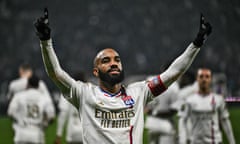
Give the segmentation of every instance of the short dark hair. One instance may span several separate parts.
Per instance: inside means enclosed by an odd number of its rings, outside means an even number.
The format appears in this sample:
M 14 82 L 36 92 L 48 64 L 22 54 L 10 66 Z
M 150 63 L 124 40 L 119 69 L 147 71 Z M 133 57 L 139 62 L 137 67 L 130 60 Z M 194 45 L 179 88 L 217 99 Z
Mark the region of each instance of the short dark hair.
M 39 80 L 38 76 L 34 75 L 32 75 L 28 80 L 28 87 L 37 88 L 39 87 Z
M 28 63 L 24 63 L 22 64 L 21 64 L 19 68 L 23 69 L 24 70 L 32 70 L 32 68 L 30 64 Z

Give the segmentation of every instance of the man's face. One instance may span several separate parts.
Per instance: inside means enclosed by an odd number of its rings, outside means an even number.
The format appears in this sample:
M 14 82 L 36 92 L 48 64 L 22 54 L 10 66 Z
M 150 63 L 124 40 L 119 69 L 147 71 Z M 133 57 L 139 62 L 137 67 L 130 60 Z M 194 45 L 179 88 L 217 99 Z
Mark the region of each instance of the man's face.
M 19 76 L 22 77 L 30 78 L 32 75 L 32 70 L 30 69 L 24 69 L 20 67 L 19 70 Z
M 105 82 L 111 85 L 114 85 L 123 81 L 124 77 L 124 73 L 122 67 L 121 61 L 119 56 L 117 52 L 112 49 L 108 48 L 98 53 L 98 54 L 95 59 L 94 66 L 94 75 L 100 78 L 100 80 Z
M 199 69 L 198 72 L 197 76 L 197 80 L 199 85 L 199 87 L 201 90 L 205 90 L 210 88 L 212 78 L 211 71 L 208 69 Z

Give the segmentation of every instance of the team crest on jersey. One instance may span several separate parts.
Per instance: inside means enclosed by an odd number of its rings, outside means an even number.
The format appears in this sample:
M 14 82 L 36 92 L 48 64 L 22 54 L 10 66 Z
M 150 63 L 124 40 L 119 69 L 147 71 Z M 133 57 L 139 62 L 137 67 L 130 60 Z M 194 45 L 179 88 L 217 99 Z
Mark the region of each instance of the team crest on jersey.
M 134 105 L 135 102 L 134 101 L 131 96 L 126 96 L 122 97 L 123 102 L 124 100 L 125 105 L 130 106 Z
M 157 77 L 155 77 L 152 81 L 152 82 L 154 85 L 158 85 L 159 83 L 159 81 Z

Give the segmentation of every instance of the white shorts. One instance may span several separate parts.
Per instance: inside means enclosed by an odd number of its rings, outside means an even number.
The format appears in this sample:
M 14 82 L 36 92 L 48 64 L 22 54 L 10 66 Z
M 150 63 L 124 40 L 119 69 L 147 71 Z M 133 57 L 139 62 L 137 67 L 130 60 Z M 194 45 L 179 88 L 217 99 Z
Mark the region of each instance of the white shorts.
M 155 133 L 159 133 L 169 135 L 173 135 L 175 134 L 175 130 L 172 124 L 169 120 L 157 118 L 158 117 L 149 116 L 148 115 L 146 119 L 145 128 L 146 128 L 150 131 L 149 132 Z

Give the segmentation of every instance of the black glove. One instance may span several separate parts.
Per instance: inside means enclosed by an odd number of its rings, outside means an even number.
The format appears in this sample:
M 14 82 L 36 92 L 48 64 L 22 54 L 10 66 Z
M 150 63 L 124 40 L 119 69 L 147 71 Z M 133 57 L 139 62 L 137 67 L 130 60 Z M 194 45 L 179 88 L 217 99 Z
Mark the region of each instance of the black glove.
M 48 14 L 48 10 L 46 7 L 44 10 L 44 16 L 41 17 L 37 19 L 34 23 L 34 25 L 36 29 L 36 33 L 40 40 L 49 40 L 50 38 L 50 36 L 51 30 L 49 26 Z
M 200 19 L 200 26 L 199 31 L 196 38 L 194 39 L 193 44 L 198 47 L 201 47 L 206 39 L 210 34 L 212 31 L 212 27 L 209 22 L 206 22 L 204 17 L 203 14 L 201 14 Z

